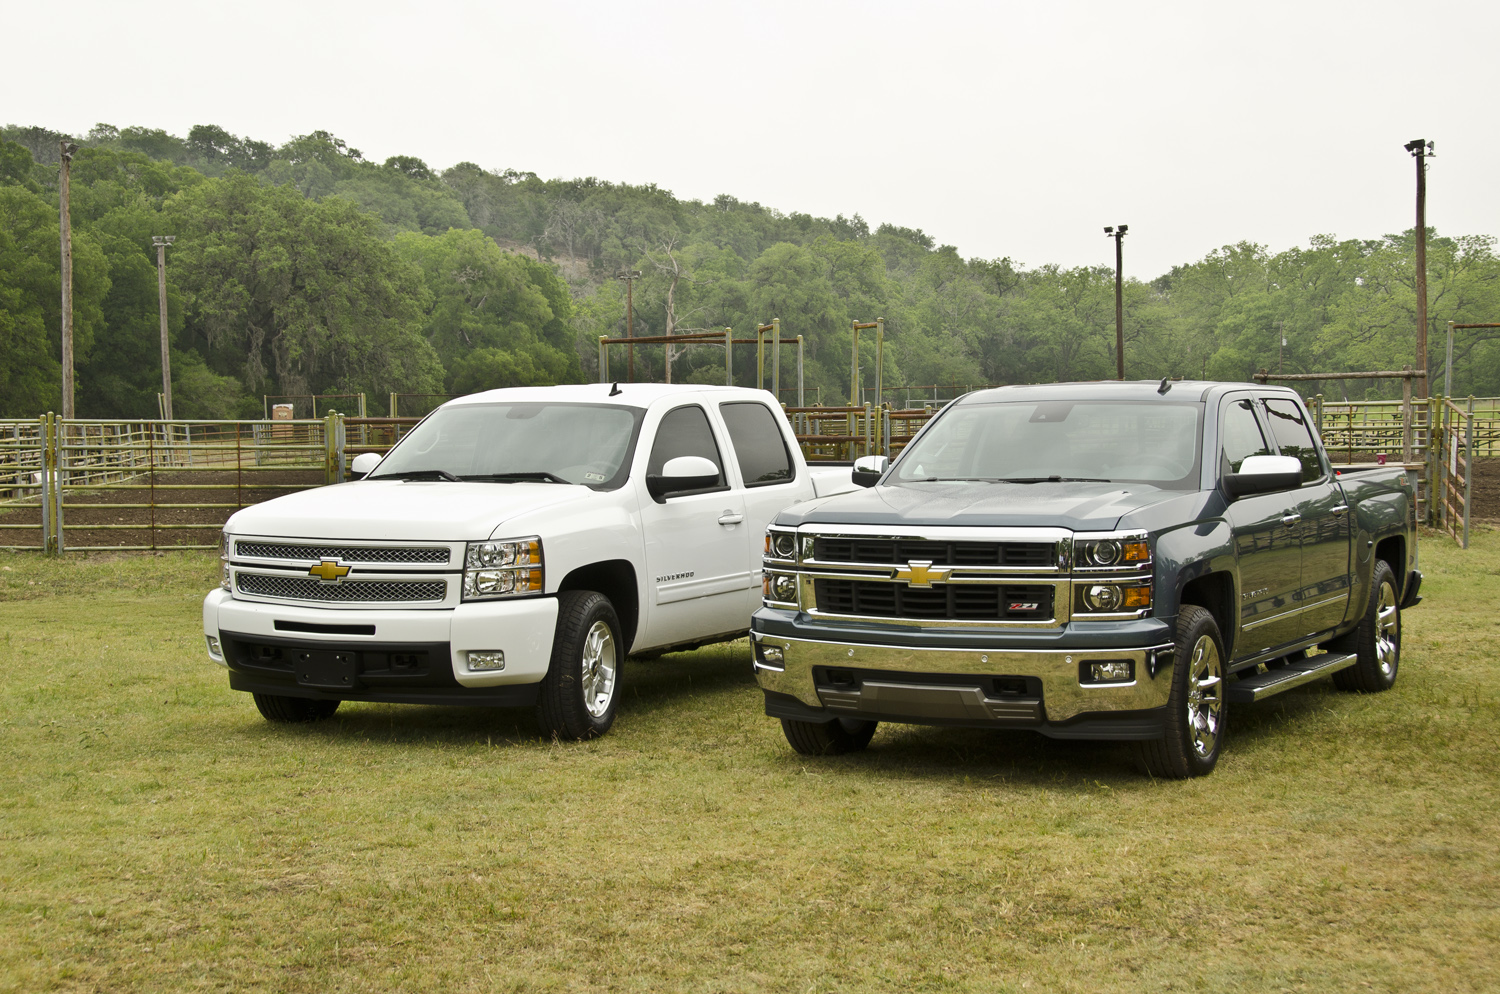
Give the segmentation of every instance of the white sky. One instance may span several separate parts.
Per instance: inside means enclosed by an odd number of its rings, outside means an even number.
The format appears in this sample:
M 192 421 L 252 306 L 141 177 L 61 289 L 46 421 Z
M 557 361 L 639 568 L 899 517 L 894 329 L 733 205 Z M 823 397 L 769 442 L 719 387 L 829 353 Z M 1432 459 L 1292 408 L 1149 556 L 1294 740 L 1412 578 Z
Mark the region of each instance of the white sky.
M 0 0 L 6 66 L 0 74 L 0 121 L 83 133 L 96 122 L 164 128 L 180 136 L 198 122 L 272 142 L 324 127 L 379 162 L 391 154 L 413 154 L 440 168 L 467 159 L 483 166 L 659 185 L 687 199 L 726 193 L 781 209 L 919 227 L 968 256 L 1009 257 L 1028 266 L 1113 264 L 1113 248 L 1101 227 L 1126 222 L 1125 273 L 1145 280 L 1242 238 L 1283 250 L 1320 233 L 1372 238 L 1414 226 L 1414 165 L 1401 145 L 1418 136 L 1438 143 L 1429 173 L 1428 222 L 1444 234 L 1500 234 L 1500 132 L 1495 111 L 1500 4 L 1456 0 L 1329 2 L 882 2 L 693 3 L 670 0 L 600 3 L 314 0 L 247 3 Z

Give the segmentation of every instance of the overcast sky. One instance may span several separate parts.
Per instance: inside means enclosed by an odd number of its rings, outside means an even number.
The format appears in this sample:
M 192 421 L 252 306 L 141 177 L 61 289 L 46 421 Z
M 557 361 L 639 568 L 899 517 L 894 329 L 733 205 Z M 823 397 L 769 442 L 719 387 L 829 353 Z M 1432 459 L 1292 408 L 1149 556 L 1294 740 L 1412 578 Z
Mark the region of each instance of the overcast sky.
M 275 143 L 321 127 L 377 160 L 408 153 L 441 168 L 459 162 L 662 186 L 687 199 L 727 194 L 781 209 L 918 227 L 967 256 L 1008 257 L 1027 266 L 1113 264 L 1103 225 L 1126 222 L 1125 273 L 1147 280 L 1225 244 L 1246 239 L 1284 250 L 1321 233 L 1368 239 L 1414 226 L 1414 165 L 1401 145 L 1418 136 L 1438 143 L 1429 172 L 1428 222 L 1444 234 L 1500 234 L 1500 135 L 1495 107 L 1500 4 L 1473 2 L 1024 2 L 544 3 L 352 0 L 240 3 L 72 1 L 62 6 L 0 0 L 6 59 L 0 78 L 0 121 L 84 133 L 96 122 L 160 127 L 181 136 L 199 122 Z

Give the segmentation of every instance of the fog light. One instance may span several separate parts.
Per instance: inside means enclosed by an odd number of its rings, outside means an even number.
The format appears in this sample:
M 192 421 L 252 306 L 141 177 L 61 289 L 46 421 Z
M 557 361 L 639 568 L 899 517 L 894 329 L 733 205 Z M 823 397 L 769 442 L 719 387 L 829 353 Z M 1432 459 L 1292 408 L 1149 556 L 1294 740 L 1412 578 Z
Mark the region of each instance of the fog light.
M 504 652 L 499 650 L 488 650 L 484 651 L 467 651 L 467 667 L 472 671 L 496 671 L 503 670 L 505 666 Z
M 1133 678 L 1133 663 L 1128 660 L 1093 662 L 1089 664 L 1090 682 L 1099 683 L 1115 683 L 1130 682 Z
M 1123 602 L 1123 593 L 1120 587 L 1115 585 L 1092 585 L 1085 591 L 1085 602 L 1091 610 L 1102 612 L 1109 612 L 1118 609 Z
M 758 643 L 756 648 L 759 661 L 763 664 L 780 668 L 784 668 L 784 654 L 781 648 Z
M 211 657 L 218 659 L 223 659 L 222 649 L 219 640 L 213 636 L 206 636 L 207 650 Z

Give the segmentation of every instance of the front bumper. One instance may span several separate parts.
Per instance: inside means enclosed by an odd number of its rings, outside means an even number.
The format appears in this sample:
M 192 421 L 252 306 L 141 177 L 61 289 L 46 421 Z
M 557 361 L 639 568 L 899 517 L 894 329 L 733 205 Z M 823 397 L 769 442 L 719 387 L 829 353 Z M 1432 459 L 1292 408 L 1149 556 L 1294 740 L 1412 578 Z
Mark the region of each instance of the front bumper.
M 556 597 L 535 597 L 504 601 L 463 603 L 449 610 L 344 610 L 235 600 L 226 590 L 209 592 L 203 603 L 203 630 L 220 651 L 209 658 L 229 669 L 232 688 L 265 693 L 405 703 L 524 704 L 535 698 L 536 685 L 548 672 L 557 615 Z M 504 670 L 470 671 L 468 651 L 504 651 Z
M 911 644 L 928 638 L 920 632 L 844 630 L 813 638 L 793 613 L 762 608 L 753 621 L 754 670 L 771 715 L 825 721 L 839 717 L 924 723 L 1037 728 L 1051 735 L 1062 723 L 1120 722 L 1121 737 L 1150 737 L 1161 733 L 1134 735 L 1124 726 L 1166 706 L 1171 686 L 1174 650 L 1167 626 L 1159 622 L 1135 623 L 1083 639 L 1069 638 L 1066 628 L 1044 639 L 997 636 L 965 638 L 962 645 L 948 631 L 939 636 L 946 645 Z M 1134 678 L 1127 682 L 1100 684 L 1082 682 L 1089 662 L 1131 661 Z M 780 663 L 768 661 L 767 648 L 780 649 Z M 1158 715 L 1148 719 L 1159 730 Z

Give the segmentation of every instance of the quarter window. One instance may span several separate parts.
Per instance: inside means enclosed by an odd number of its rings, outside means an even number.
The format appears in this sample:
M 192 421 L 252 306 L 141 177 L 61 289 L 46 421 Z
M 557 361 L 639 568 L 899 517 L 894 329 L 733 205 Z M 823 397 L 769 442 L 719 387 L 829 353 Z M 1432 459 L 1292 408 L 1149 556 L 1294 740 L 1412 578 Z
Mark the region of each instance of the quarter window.
M 1263 433 L 1255 417 L 1250 399 L 1231 402 L 1225 411 L 1222 429 L 1222 453 L 1221 476 L 1238 472 L 1245 459 L 1251 456 L 1272 454 Z
M 1269 424 L 1281 454 L 1295 457 L 1301 462 L 1303 482 L 1309 482 L 1320 478 L 1323 474 L 1321 463 L 1306 416 L 1297 404 L 1286 398 L 1272 398 L 1265 401 Z
M 725 422 L 744 482 L 748 488 L 790 482 L 793 478 L 792 462 L 775 415 L 764 405 L 752 402 L 721 404 L 720 410 Z
M 723 463 L 705 412 L 699 406 L 686 406 L 670 411 L 661 421 L 648 463 L 647 476 L 660 476 L 666 461 L 683 456 L 700 456 L 713 462 L 719 474 L 716 486 L 724 486 Z

